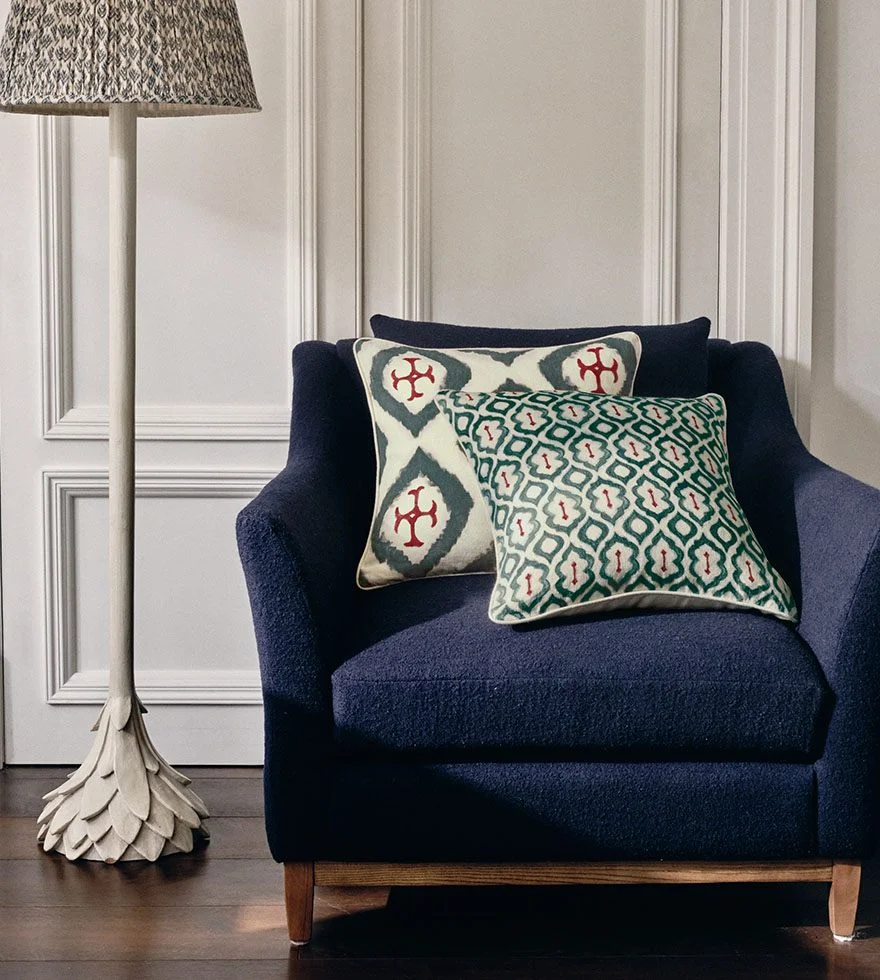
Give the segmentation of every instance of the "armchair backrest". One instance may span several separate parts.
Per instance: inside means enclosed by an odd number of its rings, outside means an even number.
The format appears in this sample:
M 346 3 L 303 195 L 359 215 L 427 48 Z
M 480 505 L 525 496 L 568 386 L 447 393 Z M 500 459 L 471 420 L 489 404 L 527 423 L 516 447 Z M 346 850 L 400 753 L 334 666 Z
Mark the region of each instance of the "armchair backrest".
M 753 342 L 730 343 L 722 340 L 709 340 L 709 390 L 723 395 L 727 408 L 727 437 L 734 488 L 748 519 L 771 562 L 790 585 L 799 608 L 801 601 L 800 559 L 793 483 L 800 469 L 814 462 L 798 434 L 788 402 L 780 365 L 771 349 L 764 344 Z

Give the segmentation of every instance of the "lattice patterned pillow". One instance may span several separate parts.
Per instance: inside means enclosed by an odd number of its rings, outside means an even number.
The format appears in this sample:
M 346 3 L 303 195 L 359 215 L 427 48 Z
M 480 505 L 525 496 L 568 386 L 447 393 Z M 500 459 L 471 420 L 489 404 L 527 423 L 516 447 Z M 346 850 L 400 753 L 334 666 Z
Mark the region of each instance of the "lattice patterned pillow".
M 797 613 L 789 588 L 767 560 L 733 491 L 726 445 L 726 410 L 722 397 L 712 394 L 693 399 L 608 397 L 577 392 L 534 392 L 518 393 L 439 392 L 436 401 L 453 422 L 459 441 L 471 458 L 492 517 L 499 572 L 490 603 L 490 618 L 497 623 L 518 623 L 563 614 L 636 606 L 752 609 L 794 622 Z
M 441 388 L 483 392 L 501 389 L 574 389 L 630 395 L 642 347 L 636 334 L 626 332 L 589 341 L 553 348 L 489 350 L 437 350 L 413 348 L 375 339 L 361 339 L 354 344 L 355 357 L 366 391 L 373 424 L 377 462 L 375 505 L 369 536 L 358 570 L 357 583 L 365 589 L 411 578 L 495 570 L 495 558 L 491 526 L 472 467 L 461 450 L 449 421 L 434 405 L 434 396 Z

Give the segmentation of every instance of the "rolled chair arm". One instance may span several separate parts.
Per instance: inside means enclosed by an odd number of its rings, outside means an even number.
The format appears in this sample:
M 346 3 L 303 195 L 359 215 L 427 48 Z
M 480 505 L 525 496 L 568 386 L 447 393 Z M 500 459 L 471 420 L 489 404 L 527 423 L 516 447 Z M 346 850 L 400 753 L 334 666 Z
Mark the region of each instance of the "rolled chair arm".
M 793 588 L 800 612 L 799 632 L 817 657 L 834 696 L 824 752 L 816 767 L 818 803 L 817 843 L 820 855 L 839 857 L 865 857 L 875 849 L 880 784 L 880 492 L 828 466 L 809 454 L 797 433 L 788 407 L 779 365 L 769 348 L 751 342 L 715 348 L 714 357 L 716 386 L 728 404 L 728 436 L 735 489 L 769 557 Z
M 868 857 L 876 847 L 880 772 L 880 492 L 819 463 L 800 472 L 795 484 L 795 500 L 801 557 L 803 604 L 800 632 L 818 658 L 835 697 L 824 752 L 816 766 L 818 799 L 818 846 L 822 855 L 838 857 Z
M 237 538 L 253 614 L 263 688 L 266 738 L 265 773 L 267 831 L 272 854 L 279 860 L 309 859 L 315 835 L 315 821 L 327 769 L 332 723 L 329 680 L 331 671 L 345 655 L 345 631 L 355 596 L 355 569 L 366 530 L 361 529 L 364 487 L 369 488 L 367 507 L 372 493 L 370 464 L 349 425 L 357 389 L 330 344 L 312 342 L 299 345 L 294 354 L 294 389 L 290 449 L 287 465 L 237 517 Z

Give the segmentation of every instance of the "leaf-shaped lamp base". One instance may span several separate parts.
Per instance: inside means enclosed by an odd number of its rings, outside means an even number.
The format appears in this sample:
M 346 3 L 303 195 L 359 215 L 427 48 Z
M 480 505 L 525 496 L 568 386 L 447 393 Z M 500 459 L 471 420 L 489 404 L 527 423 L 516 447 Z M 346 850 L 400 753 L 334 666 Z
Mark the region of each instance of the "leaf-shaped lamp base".
M 71 860 L 84 859 L 111 863 L 134 860 L 154 861 L 164 855 L 190 852 L 197 841 L 210 838 L 201 821 L 209 815 L 203 801 L 188 787 L 189 779 L 169 766 L 154 748 L 142 719 L 145 709 L 136 696 L 109 698 L 94 727 L 96 737 L 85 761 L 62 785 L 44 796 L 47 804 L 38 818 L 38 839 L 46 852 L 57 851 Z

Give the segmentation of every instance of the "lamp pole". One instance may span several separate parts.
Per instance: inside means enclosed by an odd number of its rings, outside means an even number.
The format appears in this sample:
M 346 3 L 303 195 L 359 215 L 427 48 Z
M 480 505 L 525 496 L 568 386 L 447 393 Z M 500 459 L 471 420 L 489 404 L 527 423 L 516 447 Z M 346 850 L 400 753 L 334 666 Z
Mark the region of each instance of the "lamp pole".
M 134 632 L 135 425 L 136 315 L 137 108 L 133 104 L 112 105 L 109 110 L 109 519 L 110 620 L 109 627 L 109 697 L 134 697 Z

